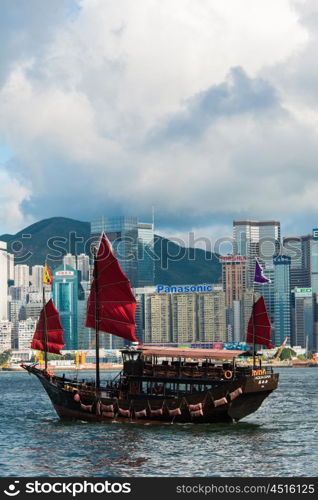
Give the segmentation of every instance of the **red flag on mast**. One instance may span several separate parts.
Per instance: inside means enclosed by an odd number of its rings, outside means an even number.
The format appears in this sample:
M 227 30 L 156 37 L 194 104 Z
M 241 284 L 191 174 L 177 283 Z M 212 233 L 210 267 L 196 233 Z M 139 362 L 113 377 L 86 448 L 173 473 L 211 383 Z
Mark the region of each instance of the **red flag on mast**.
M 96 325 L 96 312 L 97 310 L 98 330 L 124 338 L 130 341 L 137 341 L 135 334 L 135 322 L 136 300 L 132 292 L 129 280 L 122 270 L 117 259 L 114 255 L 111 247 L 104 233 L 103 232 L 96 259 L 94 278 L 88 300 L 86 326 L 95 329 Z M 97 291 L 97 305 L 96 302 L 96 289 Z
M 248 325 L 246 343 L 253 343 L 265 346 L 269 349 L 273 347 L 271 343 L 271 325 L 269 317 L 267 311 L 264 299 L 262 296 L 253 304 L 253 309 Z
M 59 313 L 54 304 L 53 300 L 51 298 L 45 305 L 42 310 L 38 321 L 32 342 L 31 348 L 38 350 L 61 355 L 60 349 L 64 348 L 64 331 L 60 319 Z M 47 347 L 45 350 L 45 343 Z

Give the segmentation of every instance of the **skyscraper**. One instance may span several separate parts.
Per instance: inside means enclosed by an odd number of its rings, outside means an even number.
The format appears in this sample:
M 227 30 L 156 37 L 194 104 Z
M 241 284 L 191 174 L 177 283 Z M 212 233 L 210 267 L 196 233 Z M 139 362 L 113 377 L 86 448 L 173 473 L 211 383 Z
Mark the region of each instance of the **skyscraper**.
M 140 313 L 142 314 L 142 304 L 144 304 L 145 326 L 145 343 L 167 343 L 171 342 L 179 344 L 199 342 L 224 342 L 226 338 L 225 305 L 225 295 L 220 285 L 209 284 L 193 286 L 187 285 L 166 287 L 162 286 L 145 288 L 144 299 L 141 303 Z M 136 289 L 136 296 L 142 295 L 142 289 Z
M 294 298 L 293 299 L 293 327 L 292 344 L 296 346 L 306 347 L 310 350 L 315 350 L 314 325 L 314 309 L 312 289 L 310 288 L 295 288 L 293 291 Z
M 318 228 L 314 228 L 311 234 L 300 236 L 285 237 L 283 241 L 284 251 L 285 254 L 291 256 L 291 289 L 298 288 L 312 288 L 312 292 L 318 294 Z
M 304 236 L 289 236 L 283 238 L 283 250 L 284 254 L 290 256 L 291 260 L 290 269 L 290 277 L 291 289 L 298 287 L 310 287 L 311 280 L 310 273 L 310 245 L 311 235 Z
M 36 265 L 32 266 L 32 274 L 31 281 L 33 286 L 40 292 L 42 292 L 43 284 L 43 278 L 44 270 L 44 266 L 40 265 Z
M 53 283 L 52 287 L 53 293 L 53 299 L 59 312 L 64 331 L 65 349 L 68 350 L 74 350 L 78 349 L 78 331 L 77 316 L 78 294 L 78 286 L 77 271 L 69 265 L 61 265 L 53 271 Z
M 172 342 L 172 318 L 170 297 L 167 293 L 163 295 L 155 293 L 145 295 L 145 342 L 149 343 Z
M 37 320 L 36 320 L 32 318 L 26 318 L 28 319 L 19 321 L 18 326 L 18 349 L 26 349 L 30 348 L 34 333 L 36 328 Z
M 146 300 L 146 297 L 156 293 L 156 289 L 153 285 L 149 287 L 134 288 L 133 291 L 137 304 L 136 305 L 136 312 L 135 319 L 136 325 L 135 334 L 138 341 L 142 343 L 146 342 L 145 337 Z M 147 315 L 148 319 L 149 327 L 152 320 L 151 313 L 151 306 L 148 302 L 148 311 Z M 158 318 L 154 318 L 154 323 L 158 322 Z M 147 342 L 152 342 L 148 339 L 152 336 L 148 337 Z
M 11 300 L 8 307 L 9 313 L 9 318 L 11 326 L 11 342 L 13 347 L 16 348 L 18 347 L 18 325 L 20 320 L 26 319 L 26 309 L 23 301 L 19 300 Z
M 8 319 L 8 273 L 7 252 L 6 253 L 7 243 L 0 241 L 0 321 Z
M 197 294 L 197 316 L 198 322 L 196 338 L 201 342 L 222 342 L 226 341 L 226 322 L 225 295 L 223 291 L 216 291 L 214 292 Z
M 288 337 L 288 343 L 291 344 L 291 305 L 290 282 L 290 263 L 291 259 L 290 256 L 283 255 L 279 255 L 273 258 L 274 270 L 274 323 L 275 327 L 274 332 L 273 342 L 275 346 L 281 345 L 286 337 Z
M 7 253 L 8 269 L 8 280 L 14 281 L 14 255 L 9 253 Z
M 234 253 L 247 256 L 248 278 L 247 286 L 252 288 L 253 284 L 255 259 L 256 256 L 265 266 L 271 266 L 273 258 L 280 250 L 280 240 L 281 236 L 280 231 L 280 222 L 276 220 L 233 220 L 233 234 L 235 246 Z
M 139 222 L 137 227 L 138 233 L 138 287 L 148 286 L 152 286 L 154 283 L 154 266 L 155 262 L 153 257 L 154 247 L 154 227 L 153 223 L 147 223 Z
M 103 217 L 91 223 L 91 236 L 99 238 L 102 232 L 105 232 L 108 239 L 111 243 L 115 254 L 119 261 L 121 267 L 133 286 L 138 286 L 138 269 L 137 260 L 138 228 L 137 217 L 130 217 L 120 216 L 118 217 Z
M 63 258 L 63 262 L 64 264 L 69 266 L 73 268 L 74 269 L 76 269 L 76 256 L 69 253 L 67 253 Z
M 225 291 L 226 297 L 226 308 L 233 308 L 233 300 L 242 300 L 245 289 L 246 291 L 247 277 L 247 257 L 238 255 L 229 255 L 227 256 L 221 256 L 220 261 L 222 265 L 222 284 Z
M 185 294 L 183 293 L 171 294 L 172 318 L 172 341 L 180 343 L 191 343 L 197 341 L 197 326 L 196 319 L 197 321 L 196 308 L 196 294 L 190 293 Z
M 153 285 L 154 281 L 154 268 L 152 260 L 150 256 L 153 245 L 154 238 L 153 233 L 154 231 L 152 223 L 148 223 L 138 222 L 137 217 L 127 216 L 119 216 L 117 217 L 103 217 L 91 222 L 91 233 L 92 237 L 98 239 L 103 231 L 106 233 L 107 237 L 111 243 L 115 254 L 119 261 L 121 266 L 131 283 L 133 287 Z
M 29 287 L 30 278 L 29 271 L 29 266 L 25 264 L 19 264 L 14 266 L 14 285 L 18 287 L 23 286 Z
M 4 351 L 12 349 L 11 348 L 11 338 L 12 324 L 7 320 L 1 320 L 0 318 L 0 353 Z
M 82 253 L 83 254 L 78 255 L 77 260 L 77 269 L 80 271 L 81 275 L 81 281 L 89 281 L 89 277 L 90 263 L 89 256 Z
M 270 281 L 267 283 L 254 283 L 254 290 L 260 294 L 264 299 L 269 317 L 274 329 L 274 301 L 275 279 L 275 271 L 273 263 L 271 267 L 266 267 L 266 276 Z
M 313 293 L 318 294 L 318 228 L 316 228 L 312 230 L 312 235 L 310 239 L 310 279 L 311 283 L 310 283 L 312 290 Z

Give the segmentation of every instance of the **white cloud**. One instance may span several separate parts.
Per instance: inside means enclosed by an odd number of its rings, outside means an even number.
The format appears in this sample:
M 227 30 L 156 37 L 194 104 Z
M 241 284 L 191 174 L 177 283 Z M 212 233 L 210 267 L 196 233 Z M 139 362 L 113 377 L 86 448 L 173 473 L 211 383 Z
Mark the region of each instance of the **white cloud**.
M 119 213 L 150 214 L 152 204 L 156 206 L 162 227 L 218 227 L 221 232 L 235 216 L 283 217 L 292 210 L 316 210 L 318 186 L 312 180 L 317 162 L 317 113 L 301 95 L 302 58 L 309 78 L 316 40 L 309 15 L 314 9 L 313 3 L 288 0 L 229 0 L 222 2 L 215 0 L 136 0 L 81 0 L 77 11 L 74 2 L 66 13 L 61 2 L 53 23 L 43 10 L 37 18 L 37 0 L 32 0 L 26 15 L 34 20 L 24 25 L 25 51 L 16 50 L 11 38 L 18 26 L 7 27 L 5 44 L 10 45 L 10 61 L 0 85 L 0 137 L 14 154 L 7 168 L 7 182 L 17 183 L 22 189 L 16 203 L 19 212 L 23 198 L 23 210 L 38 218 L 54 215 L 66 215 L 89 220 L 97 215 Z
M 29 191 L 17 181 L 12 179 L 3 172 L 0 171 L 0 208 L 1 206 L 0 215 L 0 234 L 17 231 L 22 227 L 32 222 L 32 218 L 24 215 L 21 205 L 24 201 L 28 199 L 30 195 Z

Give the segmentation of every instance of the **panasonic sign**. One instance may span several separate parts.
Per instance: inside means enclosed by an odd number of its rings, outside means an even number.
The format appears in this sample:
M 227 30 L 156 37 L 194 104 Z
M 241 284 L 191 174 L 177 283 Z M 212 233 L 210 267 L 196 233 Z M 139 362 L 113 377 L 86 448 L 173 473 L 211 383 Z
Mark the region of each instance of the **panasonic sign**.
M 198 285 L 177 285 L 173 286 L 161 285 L 156 285 L 156 293 L 191 293 L 206 292 L 210 292 L 223 291 L 222 285 L 208 284 L 200 284 Z

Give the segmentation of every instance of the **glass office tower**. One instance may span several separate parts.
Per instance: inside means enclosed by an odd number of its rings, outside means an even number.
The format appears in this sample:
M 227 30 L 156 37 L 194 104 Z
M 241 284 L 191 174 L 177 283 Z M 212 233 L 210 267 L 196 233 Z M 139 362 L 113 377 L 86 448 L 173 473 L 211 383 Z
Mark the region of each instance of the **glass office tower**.
M 154 261 L 152 257 L 152 253 L 154 242 L 154 228 L 152 223 L 148 223 L 138 222 L 138 217 L 126 216 L 119 216 L 117 217 L 102 217 L 91 222 L 91 237 L 99 238 L 102 232 L 105 232 L 108 239 L 111 243 L 115 253 L 125 274 L 126 274 L 133 287 L 150 286 L 154 284 Z
M 290 264 L 291 260 L 290 256 L 284 255 L 279 255 L 273 258 L 274 270 L 274 323 L 275 327 L 274 332 L 274 345 L 277 346 L 281 345 L 286 337 L 288 337 L 288 344 L 291 345 L 291 305 L 290 282 Z
M 53 285 L 52 283 L 53 299 L 55 304 L 60 314 L 61 321 L 64 329 L 65 350 L 74 350 L 78 349 L 78 330 L 77 315 L 78 311 L 77 307 L 78 303 L 78 284 L 77 271 L 69 265 L 62 265 L 54 270 L 53 275 Z
M 252 287 L 253 285 L 255 262 L 255 256 L 259 259 L 261 263 L 268 267 L 272 267 L 273 257 L 279 253 L 280 249 L 280 222 L 276 220 L 233 220 L 234 254 L 243 255 L 247 257 L 248 276 L 247 283 L 247 287 Z

